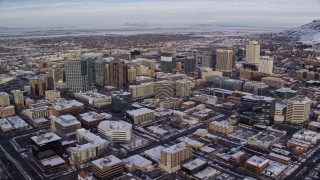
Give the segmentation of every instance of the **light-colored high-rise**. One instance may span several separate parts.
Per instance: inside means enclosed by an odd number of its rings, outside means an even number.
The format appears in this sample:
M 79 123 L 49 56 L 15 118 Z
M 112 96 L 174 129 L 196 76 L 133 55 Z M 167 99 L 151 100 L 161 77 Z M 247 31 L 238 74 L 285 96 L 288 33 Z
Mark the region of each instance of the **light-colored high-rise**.
M 113 155 L 110 155 L 103 158 L 98 159 L 91 162 L 93 175 L 95 178 L 103 180 L 104 179 L 113 179 L 118 176 L 121 176 L 123 172 L 123 162 L 119 159 Z
M 166 171 L 166 172 L 171 173 L 178 171 L 181 167 L 181 162 L 182 162 L 192 157 L 192 151 L 190 147 L 189 148 L 185 142 L 183 142 L 178 144 L 177 144 L 164 149 L 161 152 L 161 159 L 159 165 L 159 167 Z
M 221 71 L 230 71 L 234 68 L 235 62 L 234 55 L 233 57 L 233 52 L 234 51 L 230 50 L 217 49 L 216 60 L 216 70 Z
M 259 61 L 259 66 L 258 71 L 264 73 L 272 74 L 273 70 L 273 65 L 274 59 L 272 57 L 268 56 L 260 56 Z
M 14 97 L 14 103 L 16 106 L 18 110 L 20 110 L 24 108 L 25 107 L 24 102 L 24 96 L 22 91 L 20 90 L 14 90 L 10 93 L 12 93 Z
M 176 82 L 176 96 L 179 97 L 186 97 L 190 96 L 191 90 L 191 81 L 189 80 L 179 80 L 177 81 Z
M 260 50 L 260 46 L 259 42 L 254 40 L 255 41 L 249 41 L 249 43 L 250 44 L 246 45 L 246 63 L 251 64 L 259 64 Z
M 170 98 L 174 97 L 174 82 L 168 81 L 157 81 L 156 83 L 155 81 L 154 88 L 155 98 L 162 98 L 162 99 L 166 98 Z
M 300 124 L 304 122 L 309 119 L 310 111 L 311 101 L 308 97 L 302 96 L 298 96 L 288 100 L 287 106 L 286 121 L 287 123 L 296 124 Z
M 131 83 L 135 82 L 136 80 L 137 73 L 137 69 L 133 66 L 130 66 L 128 69 L 128 82 Z

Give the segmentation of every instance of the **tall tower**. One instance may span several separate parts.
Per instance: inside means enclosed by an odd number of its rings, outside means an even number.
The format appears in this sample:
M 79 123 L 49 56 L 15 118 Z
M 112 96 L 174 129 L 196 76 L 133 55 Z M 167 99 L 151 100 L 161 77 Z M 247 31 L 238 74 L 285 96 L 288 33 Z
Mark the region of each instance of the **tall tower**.
M 48 86 L 50 89 L 54 89 L 55 91 L 55 83 L 58 83 L 59 80 L 62 80 L 62 82 L 65 82 L 65 74 L 64 69 L 60 68 L 53 68 L 49 70 L 48 75 Z
M 41 74 L 37 76 L 31 79 L 30 79 L 29 83 L 31 92 L 31 96 L 36 96 L 43 97 L 45 94 L 45 92 L 48 88 L 48 79 L 47 75 Z
M 214 68 L 216 65 L 216 56 L 213 52 L 209 51 L 207 51 L 203 53 L 202 56 L 202 67 Z
M 254 40 L 255 41 L 249 41 L 249 43 L 250 44 L 246 45 L 246 62 L 249 64 L 259 64 L 260 50 L 260 46 L 259 42 Z
M 125 65 L 123 60 L 117 59 L 115 59 L 111 61 L 109 67 L 109 83 L 110 85 L 116 87 L 114 88 L 120 89 L 125 87 L 127 83 L 126 84 L 127 74 L 127 69 L 126 65 Z
M 273 65 L 274 59 L 272 57 L 268 56 L 260 56 L 259 61 L 259 66 L 258 71 L 263 73 L 272 74 L 273 70 Z
M 67 87 L 74 92 L 84 92 L 90 90 L 89 78 L 88 71 L 88 61 L 86 60 L 67 60 L 65 66 L 65 70 Z
M 168 73 L 172 73 L 174 68 L 176 67 L 176 50 L 171 43 L 167 43 L 162 49 L 161 47 L 161 52 L 160 67 L 162 72 Z
M 287 106 L 286 121 L 287 123 L 296 124 L 300 124 L 304 122 L 309 119 L 310 112 L 311 100 L 307 97 L 302 96 L 298 96 L 288 100 Z
M 14 103 L 16 106 L 18 110 L 20 110 L 24 108 L 24 96 L 22 91 L 20 90 L 14 90 L 10 93 L 12 93 L 14 97 Z
M 130 66 L 128 69 L 128 82 L 130 83 L 134 83 L 132 82 L 136 81 L 137 71 L 135 67 L 134 66 Z
M 108 82 L 108 66 L 109 66 L 104 59 L 100 59 L 102 60 L 96 60 L 95 63 L 95 81 L 97 82 L 94 82 L 100 86 L 105 86 Z
M 235 64 L 235 60 L 234 57 L 233 52 L 234 51 L 230 50 L 217 49 L 217 57 L 216 70 L 223 71 L 230 71 L 234 68 Z

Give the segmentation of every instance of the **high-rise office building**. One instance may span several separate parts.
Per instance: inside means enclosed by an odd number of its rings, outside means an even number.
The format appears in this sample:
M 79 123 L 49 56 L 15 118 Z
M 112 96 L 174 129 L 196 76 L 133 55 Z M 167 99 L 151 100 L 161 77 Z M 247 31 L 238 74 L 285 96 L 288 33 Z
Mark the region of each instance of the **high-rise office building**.
M 164 99 L 166 98 L 170 98 L 174 97 L 175 93 L 174 82 L 168 81 L 158 81 L 156 82 L 155 82 L 154 86 L 154 90 L 155 98 L 160 98 Z
M 31 96 L 36 96 L 43 97 L 45 94 L 45 92 L 48 88 L 48 79 L 47 75 L 41 74 L 40 75 L 33 77 L 35 78 L 30 79 L 29 84 L 30 86 Z
M 172 73 L 174 68 L 176 68 L 176 48 L 170 43 L 166 43 L 164 47 L 161 48 L 161 52 L 160 67 L 162 72 L 168 73 Z
M 101 60 L 96 60 L 95 63 L 95 74 L 96 84 L 100 86 L 104 86 L 108 84 L 109 66 L 104 59 L 99 59 Z
M 249 82 L 245 82 L 243 86 L 243 91 L 245 92 L 252 93 L 256 95 L 263 96 L 263 95 L 267 95 L 268 91 L 269 91 L 269 87 L 265 83 L 253 81 L 247 81 Z
M 259 66 L 258 71 L 263 73 L 272 74 L 273 70 L 273 63 L 274 59 L 272 57 L 268 56 L 260 56 L 259 61 Z
M 60 79 L 61 80 L 63 81 L 61 82 L 65 82 L 65 74 L 64 69 L 60 68 L 51 68 L 53 69 L 49 69 L 48 74 L 48 88 L 56 90 L 55 89 L 55 83 L 58 83 Z
M 186 97 L 190 96 L 191 92 L 191 83 L 193 83 L 189 80 L 180 80 L 176 81 L 176 96 L 179 97 Z
M 216 54 L 213 52 L 209 51 L 205 51 L 202 55 L 202 67 L 214 68 L 216 65 Z
M 196 60 L 195 57 L 191 56 L 192 57 L 186 57 L 183 62 L 184 64 L 183 63 L 184 72 L 185 74 L 189 74 L 195 71 L 196 64 Z
M 65 64 L 65 70 L 67 87 L 74 92 L 84 92 L 90 90 L 89 78 L 88 69 L 88 61 L 86 60 L 67 60 Z
M 9 94 L 8 94 L 5 92 L 0 92 L 0 106 L 5 107 L 10 105 Z
M 199 54 L 197 50 L 195 49 L 189 49 L 187 52 L 187 58 L 190 57 L 191 58 L 192 56 L 195 61 L 195 67 L 199 66 L 198 65 L 198 58 Z
M 308 97 L 302 96 L 298 96 L 288 100 L 287 106 L 286 121 L 287 123 L 296 124 L 300 124 L 308 120 L 309 119 L 310 111 L 311 101 Z
M 118 176 L 121 176 L 123 173 L 123 164 L 122 160 L 119 159 L 113 155 L 111 155 L 92 161 L 91 164 L 93 175 L 96 179 L 101 180 L 113 179 Z
M 232 71 L 230 70 L 234 69 L 235 63 L 234 55 L 232 50 L 229 50 L 217 49 L 216 58 L 216 70 L 221 71 Z
M 260 50 L 260 46 L 259 42 L 254 40 L 255 41 L 249 41 L 249 43 L 250 44 L 246 45 L 246 63 L 251 64 L 259 64 Z
M 57 135 L 51 132 L 50 133 L 42 134 L 37 134 L 37 136 L 35 136 L 31 137 L 31 151 L 33 156 L 38 160 L 57 155 L 57 154 L 60 155 L 63 153 L 62 150 L 62 145 L 61 138 Z
M 275 107 L 276 101 L 274 98 L 262 96 L 243 96 L 241 99 L 240 109 L 239 111 L 240 117 L 239 122 L 245 124 L 250 125 L 254 125 L 258 124 L 263 125 L 273 125 L 274 121 Z
M 111 61 L 109 65 L 109 84 L 114 87 L 118 89 L 124 88 L 126 86 L 127 78 L 127 68 L 123 60 L 117 59 L 115 59 Z

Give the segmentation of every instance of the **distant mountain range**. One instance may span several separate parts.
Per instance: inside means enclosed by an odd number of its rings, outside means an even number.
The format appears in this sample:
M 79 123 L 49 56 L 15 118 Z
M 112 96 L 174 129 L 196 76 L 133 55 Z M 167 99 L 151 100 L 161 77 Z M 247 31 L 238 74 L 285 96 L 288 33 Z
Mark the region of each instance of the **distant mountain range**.
M 300 42 L 307 44 L 315 44 L 320 43 L 320 19 L 316 20 L 314 20 L 311 22 L 307 24 L 301 26 L 295 29 L 285 31 L 280 33 L 282 35 L 288 36 L 297 41 Z

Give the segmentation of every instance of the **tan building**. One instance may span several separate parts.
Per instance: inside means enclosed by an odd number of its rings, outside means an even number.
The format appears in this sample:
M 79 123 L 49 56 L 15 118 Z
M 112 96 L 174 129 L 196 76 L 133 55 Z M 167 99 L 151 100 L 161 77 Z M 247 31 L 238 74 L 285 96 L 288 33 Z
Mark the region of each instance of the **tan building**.
M 94 177 L 99 180 L 105 180 L 112 179 L 123 174 L 123 164 L 122 160 L 119 159 L 113 155 L 110 155 L 103 158 L 98 159 L 91 162 L 91 166 L 93 174 Z
M 128 82 L 131 83 L 135 82 L 136 80 L 137 73 L 137 69 L 133 66 L 130 66 L 128 69 Z
M 137 124 L 141 125 L 146 124 L 146 123 L 151 122 L 155 120 L 155 112 L 153 110 L 146 108 L 140 108 L 140 109 L 129 111 L 127 111 L 128 116 L 132 119 L 134 124 L 139 125 Z
M 280 78 L 274 77 L 268 76 L 270 77 L 264 77 L 261 79 L 261 83 L 262 82 L 266 84 L 271 87 L 277 88 L 278 89 L 284 87 L 286 83 L 286 81 Z
M 29 84 L 31 92 L 31 96 L 37 96 L 41 97 L 45 96 L 45 92 L 48 88 L 48 79 L 46 75 L 41 74 L 37 76 L 32 79 L 30 79 Z
M 129 92 L 131 93 L 134 100 L 141 100 L 147 98 L 153 97 L 154 95 L 154 82 L 150 82 L 148 83 L 143 83 L 139 85 L 130 85 L 129 88 Z
M 166 81 L 157 81 L 156 83 L 155 81 L 154 88 L 155 98 L 170 98 L 174 97 L 175 93 L 174 86 L 174 82 Z
M 246 63 L 251 64 L 259 64 L 260 50 L 260 46 L 259 42 L 254 40 L 255 41 L 249 41 L 249 43 L 250 44 L 246 45 Z
M 47 106 L 40 106 L 42 107 L 37 107 L 29 109 L 24 110 L 23 113 L 25 115 L 31 120 L 34 120 L 35 119 L 48 117 L 52 115 L 52 109 Z
M 0 107 L 0 118 L 4 118 L 9 117 L 15 115 L 15 107 L 12 105 L 4 107 Z
M 234 55 L 232 50 L 229 50 L 217 49 L 216 60 L 216 70 L 221 71 L 232 71 L 233 68 L 234 70 L 235 62 Z
M 177 81 L 176 82 L 176 96 L 179 97 L 189 97 L 191 93 L 191 83 L 193 83 L 189 80 L 179 80 Z
M 273 66 L 274 58 L 273 58 L 269 56 L 260 56 L 259 61 L 259 66 L 258 71 L 263 73 L 272 74 L 273 70 Z
M 16 106 L 18 110 L 20 110 L 24 108 L 25 107 L 24 100 L 24 96 L 22 91 L 20 90 L 13 90 L 12 93 L 14 97 L 14 103 Z
M 5 106 L 9 106 L 10 105 L 9 94 L 8 94 L 5 92 L 0 92 L 0 106 L 5 107 Z
M 155 69 L 157 68 L 157 65 L 155 60 L 143 59 L 141 59 L 141 64 L 150 68 L 154 70 Z
M 109 67 L 109 84 L 114 87 L 118 89 L 124 88 L 126 84 L 127 75 L 126 66 L 123 60 L 117 59 L 115 59 L 111 61 Z
M 104 109 L 110 107 L 112 102 L 111 101 L 111 96 L 103 95 L 105 94 L 98 93 L 91 91 L 87 91 L 85 92 L 75 93 L 75 98 L 80 101 L 90 105 L 96 108 L 100 109 Z
M 84 108 L 84 104 L 79 102 L 75 100 L 68 101 L 66 100 L 62 100 L 58 102 L 52 107 L 52 112 L 54 116 L 59 116 L 69 114 L 77 116 L 78 115 L 82 113 L 84 113 L 85 109 Z
M 182 142 L 181 143 L 171 146 L 162 150 L 161 153 L 161 159 L 159 165 L 159 167 L 166 171 L 166 172 L 171 173 L 175 172 L 181 169 L 181 163 L 191 158 L 192 156 L 192 150 L 186 143 Z
M 55 90 L 48 90 L 50 91 L 45 91 L 45 99 L 50 101 L 60 98 L 60 92 Z
M 50 117 L 51 121 L 51 127 L 52 131 L 58 135 L 62 138 L 67 140 L 74 139 L 76 134 L 76 131 L 81 128 L 81 124 L 74 116 L 70 115 L 63 115 L 59 117 L 52 116 Z
M 80 120 L 82 127 L 91 131 L 92 132 L 97 132 L 97 128 L 100 123 L 101 122 L 106 120 L 110 120 L 112 116 L 112 115 L 105 113 L 98 113 L 94 111 L 92 111 L 78 115 L 80 116 Z
M 234 128 L 233 126 L 229 121 L 225 120 L 223 121 L 214 121 L 209 124 L 209 129 L 216 132 L 224 134 L 229 134 L 233 132 Z
M 308 120 L 309 119 L 311 102 L 312 102 L 308 97 L 302 96 L 298 96 L 288 100 L 287 107 L 286 119 L 286 123 L 296 124 L 300 124 Z

